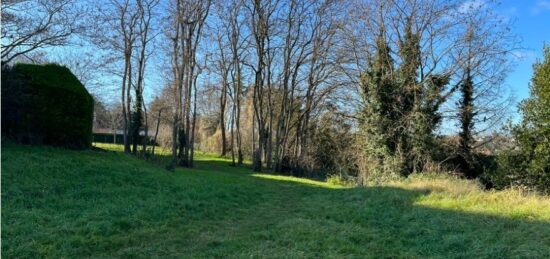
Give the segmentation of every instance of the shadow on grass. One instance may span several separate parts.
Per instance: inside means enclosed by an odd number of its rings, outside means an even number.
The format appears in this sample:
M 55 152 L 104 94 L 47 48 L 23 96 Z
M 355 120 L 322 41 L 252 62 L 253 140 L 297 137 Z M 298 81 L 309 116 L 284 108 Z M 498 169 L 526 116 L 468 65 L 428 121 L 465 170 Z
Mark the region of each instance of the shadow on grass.
M 366 257 L 387 258 L 433 257 L 438 258 L 550 258 L 550 222 L 541 220 L 541 215 L 530 215 L 531 211 L 512 213 L 505 202 L 500 205 L 506 216 L 469 212 L 459 207 L 447 209 L 422 205 L 420 201 L 431 198 L 436 189 L 414 190 L 390 187 L 333 188 L 322 182 L 274 175 L 253 173 L 249 168 L 231 167 L 228 161 L 207 157 L 197 158 L 194 169 L 178 168 L 175 174 L 140 174 L 138 169 L 130 171 L 120 158 L 83 152 L 81 157 L 69 157 L 79 151 L 70 151 L 16 147 L 2 155 L 3 192 L 2 215 L 2 249 L 7 257 L 128 257 L 190 257 L 194 258 L 229 257 L 267 257 L 292 258 L 301 257 L 362 258 Z M 32 161 L 37 162 L 32 171 L 22 165 Z M 462 205 L 466 208 L 477 201 L 473 199 Z M 161 164 L 170 156 L 163 156 L 158 160 Z M 137 163 L 129 168 L 139 168 Z
M 239 166 L 232 166 L 232 163 L 230 161 L 224 160 L 224 158 L 213 159 L 205 158 L 199 158 L 194 160 L 194 164 L 193 167 L 189 168 L 178 166 L 177 169 L 185 170 L 186 169 L 208 170 L 225 171 L 229 170 L 232 171 L 239 171 L 246 172 L 246 170 L 250 170 L 251 168 L 250 164 L 245 163 Z M 150 157 L 146 158 L 146 160 L 158 166 L 165 167 L 171 163 L 172 159 L 170 155 L 157 155 Z
M 269 195 L 269 204 L 258 207 L 249 217 L 256 220 L 245 219 L 242 225 L 252 224 L 252 228 L 243 228 L 247 231 L 245 239 L 251 243 L 260 242 L 252 245 L 249 249 L 270 252 L 271 248 L 263 247 L 262 241 L 288 251 L 271 251 L 283 257 L 305 253 L 314 257 L 321 256 L 427 257 L 471 257 L 484 258 L 495 257 L 499 258 L 512 257 L 550 258 L 550 222 L 538 219 L 529 212 L 506 212 L 504 216 L 492 215 L 487 213 L 466 211 L 468 204 L 452 209 L 438 208 L 419 204 L 419 200 L 437 190 L 429 188 L 413 190 L 393 187 L 377 187 L 333 188 L 323 182 L 268 174 L 255 174 L 248 169 L 229 167 L 225 161 L 197 161 L 197 169 L 205 169 L 231 173 L 237 172 L 247 176 Z M 222 244 L 237 245 L 238 240 L 217 240 L 222 246 L 217 248 L 222 255 L 226 249 Z M 203 247 L 196 247 L 197 251 L 212 248 L 207 245 Z M 513 210 L 502 203 L 502 210 Z M 211 255 L 215 250 L 203 255 Z M 465 203 L 477 201 L 469 200 Z

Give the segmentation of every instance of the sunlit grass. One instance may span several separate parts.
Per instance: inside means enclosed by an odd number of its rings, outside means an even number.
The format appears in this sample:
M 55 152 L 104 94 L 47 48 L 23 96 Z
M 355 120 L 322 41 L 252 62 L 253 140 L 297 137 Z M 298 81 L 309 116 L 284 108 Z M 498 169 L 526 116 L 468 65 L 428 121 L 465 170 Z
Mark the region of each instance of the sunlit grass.
M 199 161 L 210 161 L 231 162 L 230 158 L 226 157 L 221 157 L 219 154 L 207 153 L 195 150 L 195 159 Z M 119 144 L 97 143 L 93 143 L 94 147 L 110 151 L 121 152 L 124 150 L 123 145 Z M 157 146 L 155 148 L 155 155 L 162 157 L 170 157 L 172 154 L 170 149 L 165 147 Z M 245 164 L 249 164 L 249 161 L 244 161 Z M 149 145 L 148 149 L 152 148 Z
M 276 175 L 268 174 L 252 174 L 252 176 L 260 178 L 281 181 L 296 183 L 312 186 L 321 187 L 331 189 L 342 189 L 351 188 L 345 186 L 334 184 L 328 183 L 324 181 L 313 180 L 304 178 L 301 178 L 289 176 Z
M 482 186 L 476 181 L 454 178 L 450 176 L 417 175 L 411 177 L 405 181 L 388 184 L 391 186 L 413 190 L 429 190 L 429 194 L 421 197 L 414 203 L 418 205 L 436 208 L 453 210 L 461 212 L 478 213 L 513 218 L 521 218 L 547 220 L 550 222 L 550 197 L 535 194 L 516 189 L 510 189 L 502 191 L 497 191 L 493 190 L 489 191 L 483 190 Z
M 120 145 L 96 144 L 98 148 L 117 152 L 72 151 L 48 147 L 33 147 L 2 143 L 2 255 L 7 258 L 109 258 L 113 257 L 146 258 L 162 257 L 177 258 L 237 258 L 260 257 L 293 258 L 366 258 L 503 258 L 507 257 L 550 258 L 550 215 L 549 198 L 511 190 L 500 192 L 485 192 L 475 182 L 439 176 L 414 176 L 407 180 L 379 186 L 353 188 L 331 183 L 293 177 L 251 172 L 250 167 L 229 167 L 229 160 L 215 155 L 198 153 L 195 168 L 180 168 L 168 172 L 163 165 L 124 154 Z

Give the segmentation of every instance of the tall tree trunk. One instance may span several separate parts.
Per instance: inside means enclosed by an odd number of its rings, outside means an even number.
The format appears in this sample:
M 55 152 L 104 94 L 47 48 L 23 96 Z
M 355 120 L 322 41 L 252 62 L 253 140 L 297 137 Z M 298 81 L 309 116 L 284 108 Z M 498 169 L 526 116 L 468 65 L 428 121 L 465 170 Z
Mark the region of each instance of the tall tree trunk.
M 148 142 L 149 140 L 148 132 L 149 124 L 148 126 L 147 109 L 144 101 L 143 103 L 143 107 L 144 129 L 144 137 L 142 140 L 142 153 L 146 155 Z
M 240 127 L 240 113 L 241 109 L 240 104 L 240 83 L 239 81 L 237 90 L 235 96 L 236 94 L 236 122 L 235 120 L 236 127 L 236 131 L 237 151 L 237 164 L 241 166 L 243 162 L 242 143 Z M 238 75 L 240 82 L 240 71 Z
M 236 165 L 235 160 L 235 136 L 234 132 L 235 116 L 236 110 L 235 112 L 235 107 L 233 104 L 233 108 L 231 113 L 230 132 L 231 140 L 230 144 L 231 150 L 231 154 L 232 164 L 230 165 L 234 166 Z
M 252 154 L 253 167 L 256 167 L 255 163 L 256 147 L 256 125 L 255 127 L 256 121 L 255 114 L 253 114 L 252 122 L 251 127 L 252 138 L 250 150 L 251 150 Z
M 461 90 L 462 98 L 460 102 L 459 115 L 460 124 L 459 143 L 460 168 L 466 177 L 472 178 L 476 176 L 475 174 L 474 163 L 472 153 L 472 139 L 473 141 L 472 133 L 474 112 L 473 103 L 473 83 L 470 70 L 467 67 L 465 80 L 461 85 Z
M 193 83 L 193 115 L 191 131 L 190 142 L 190 150 L 189 163 L 189 167 L 193 167 L 194 165 L 194 149 L 195 131 L 196 127 L 197 107 L 197 91 L 196 80 L 197 82 L 198 75 L 194 78 Z
M 123 139 L 124 151 L 125 153 L 129 153 L 128 139 L 128 133 L 127 135 L 128 127 L 128 120 L 129 120 L 126 108 L 126 86 L 128 74 L 128 67 L 129 59 L 126 53 L 125 58 L 125 67 L 123 76 L 122 81 L 122 91 L 121 98 L 123 118 Z M 116 141 L 116 136 L 115 138 L 115 143 Z
M 262 160 L 263 148 L 265 140 L 265 136 L 264 138 L 265 133 L 261 126 L 258 129 L 258 142 L 257 147 L 253 155 L 253 170 L 257 172 L 261 172 L 262 170 Z
M 155 133 L 153 143 L 151 144 L 153 144 L 151 152 L 151 153 L 154 157 L 155 152 L 155 148 L 157 144 L 157 140 L 159 129 L 161 117 L 162 109 L 159 109 L 159 111 L 157 121 Z
M 142 100 L 140 95 L 139 90 L 134 94 L 136 94 L 135 111 L 134 111 L 132 116 L 133 118 L 131 127 L 132 131 L 132 152 L 135 156 L 137 154 L 137 150 L 140 137 L 141 119 L 142 115 L 141 112 Z
M 220 155 L 222 157 L 226 155 L 227 147 L 226 139 L 225 116 L 225 111 L 227 100 L 227 85 L 226 80 L 227 76 L 225 74 L 224 77 L 222 84 L 222 90 L 220 96 L 220 125 L 219 125 L 221 132 L 221 137 L 222 145 Z M 223 73 L 226 74 L 225 70 Z
M 172 127 L 172 141 L 171 145 L 172 157 L 170 165 L 168 167 L 173 169 L 177 165 L 178 157 L 178 142 L 179 122 L 182 97 L 182 85 L 181 70 L 182 68 L 178 59 L 180 46 L 179 47 L 180 38 L 181 18 L 180 14 L 182 6 L 178 0 L 176 7 L 177 12 L 176 19 L 174 25 L 175 36 L 172 40 L 172 65 L 174 81 L 174 89 L 175 107 L 173 116 Z
M 127 154 L 131 152 L 130 145 L 130 139 L 134 139 L 132 134 L 130 125 L 128 125 L 129 122 L 130 124 L 132 120 L 131 111 L 131 97 L 130 90 L 132 86 L 132 69 L 131 56 L 128 56 L 128 76 L 126 90 L 126 112 L 128 120 L 128 121 L 127 125 L 125 127 L 125 134 L 130 137 L 128 137 L 124 144 L 124 150 Z M 131 49 L 130 52 L 131 54 Z

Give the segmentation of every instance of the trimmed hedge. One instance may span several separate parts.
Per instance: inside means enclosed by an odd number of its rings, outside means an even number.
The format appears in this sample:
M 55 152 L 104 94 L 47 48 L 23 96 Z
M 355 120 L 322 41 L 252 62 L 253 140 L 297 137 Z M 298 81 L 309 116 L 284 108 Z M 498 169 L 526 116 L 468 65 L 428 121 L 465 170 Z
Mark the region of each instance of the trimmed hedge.
M 83 149 L 91 147 L 92 137 L 93 112 L 94 102 L 92 97 L 76 77 L 66 67 L 53 64 L 42 65 L 22 64 L 16 64 L 13 68 L 2 68 L 2 135 L 24 144 L 41 144 L 66 147 L 76 149 Z
M 122 134 L 118 134 L 114 135 L 111 133 L 93 133 L 93 142 L 98 143 L 106 143 L 111 144 L 115 143 L 114 139 L 116 135 L 116 144 L 123 144 L 123 136 Z
M 93 133 L 93 142 L 96 143 L 102 143 L 113 144 L 114 142 L 115 135 L 111 133 Z M 123 135 L 121 134 L 116 134 L 116 144 L 123 144 Z M 157 145 L 152 138 L 148 137 L 147 140 L 147 144 L 150 145 Z M 138 143 L 142 143 L 143 136 L 139 135 Z

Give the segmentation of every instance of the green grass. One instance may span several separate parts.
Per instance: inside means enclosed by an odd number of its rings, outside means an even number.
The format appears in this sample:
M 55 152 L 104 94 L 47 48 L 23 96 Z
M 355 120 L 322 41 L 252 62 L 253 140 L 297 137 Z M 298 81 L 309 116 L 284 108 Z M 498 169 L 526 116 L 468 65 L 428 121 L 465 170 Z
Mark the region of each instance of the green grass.
M 301 257 L 363 258 L 370 257 L 495 258 L 509 257 L 550 258 L 550 198 L 523 194 L 517 191 L 483 192 L 472 182 L 440 177 L 414 177 L 407 181 L 381 186 L 354 188 L 292 177 L 252 173 L 249 169 L 230 167 L 227 160 L 200 154 L 195 169 L 178 169 L 174 172 L 118 152 L 72 151 L 48 147 L 32 147 L 3 143 L 2 150 L 2 254 L 6 258 L 80 258 L 84 257 L 103 258 L 115 257 L 142 258 L 160 257 L 177 258 L 221 257 L 225 258 L 264 257 L 294 258 Z

